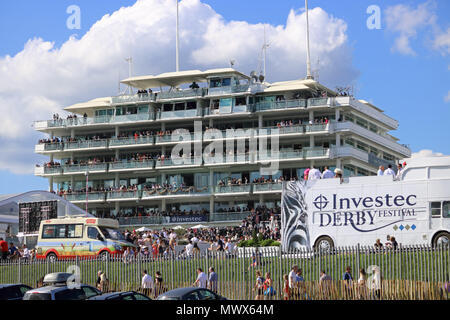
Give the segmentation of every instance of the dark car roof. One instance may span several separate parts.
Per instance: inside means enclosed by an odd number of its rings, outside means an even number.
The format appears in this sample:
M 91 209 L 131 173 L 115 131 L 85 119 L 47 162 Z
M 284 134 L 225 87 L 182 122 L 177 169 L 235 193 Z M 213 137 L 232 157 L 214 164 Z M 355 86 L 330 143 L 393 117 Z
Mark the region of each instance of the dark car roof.
M 96 296 L 90 297 L 89 300 L 105 300 L 109 298 L 109 297 L 125 295 L 132 293 L 133 294 L 137 293 L 138 292 L 130 291 L 124 291 L 122 292 L 112 292 L 103 294 Z
M 203 289 L 204 288 L 194 287 L 187 287 L 183 288 L 179 288 L 168 291 L 160 295 L 163 296 L 172 297 L 176 297 L 183 296 L 188 293 L 199 289 Z
M 19 286 L 25 286 L 31 288 L 30 286 L 22 284 L 0 284 L 0 289 L 8 287 Z

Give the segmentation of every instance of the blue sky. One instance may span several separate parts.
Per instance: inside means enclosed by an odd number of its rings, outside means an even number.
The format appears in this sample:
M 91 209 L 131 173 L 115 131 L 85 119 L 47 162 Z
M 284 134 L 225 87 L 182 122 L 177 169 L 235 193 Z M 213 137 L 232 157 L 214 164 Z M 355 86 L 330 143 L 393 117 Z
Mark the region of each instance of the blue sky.
M 392 134 L 399 138 L 402 143 L 409 144 L 413 152 L 428 149 L 439 153 L 450 154 L 450 127 L 448 123 L 450 116 L 450 102 L 444 99 L 450 92 L 450 44 L 445 41 L 447 29 L 450 35 L 450 1 L 443 0 L 423 1 L 309 0 L 310 9 L 320 7 L 328 14 L 345 22 L 346 45 L 353 69 L 358 73 L 352 80 L 357 97 L 372 102 L 400 122 L 400 128 Z M 111 14 L 123 7 L 131 6 L 136 2 L 131 0 L 87 0 L 79 1 L 53 0 L 27 1 L 0 1 L 0 71 L 2 67 L 2 59 L 7 55 L 13 57 L 24 50 L 24 46 L 29 39 L 38 38 L 55 43 L 53 48 L 59 48 L 74 34 L 81 39 L 97 21 L 107 14 Z M 202 0 L 227 21 L 245 21 L 250 24 L 267 23 L 277 26 L 285 25 L 290 10 L 303 8 L 304 0 L 282 0 L 276 1 L 254 0 Z M 18 170 L 11 170 L 5 162 L 0 161 L 0 193 L 9 193 L 48 188 L 47 180 L 28 174 L 18 174 Z M 409 10 L 424 8 L 429 11 L 430 17 L 424 17 L 424 21 L 409 25 L 408 16 L 394 16 L 392 7 L 400 5 Z M 78 5 L 81 10 L 81 30 L 70 30 L 66 28 L 66 21 L 69 15 L 65 11 L 69 5 Z M 369 30 L 366 26 L 366 21 L 369 16 L 366 12 L 367 6 L 377 4 L 381 10 L 381 30 Z M 414 54 L 393 50 L 395 40 L 407 33 L 410 47 Z M 64 103 L 59 109 L 67 104 L 83 101 L 84 96 L 77 101 L 77 92 L 72 92 L 73 97 L 59 100 L 55 99 L 56 103 Z M 28 140 L 31 150 L 37 136 L 28 138 L 24 136 L 17 144 Z M 51 118 L 51 111 L 44 111 L 34 120 Z M 435 45 L 435 40 L 440 35 L 444 39 L 441 46 Z M 10 140 L 12 144 L 4 145 L 4 149 L 14 150 L 14 140 Z M 10 155 L 28 157 L 24 151 L 18 151 Z M 8 104 L 2 112 L 19 106 Z M 8 95 L 0 90 L 0 102 Z M 109 94 L 115 94 L 115 88 L 111 88 Z M 399 14 L 406 13 L 398 8 Z M 317 58 L 312 51 L 314 62 Z M 2 126 L 9 127 L 7 121 Z M 389 26 L 389 14 L 392 18 Z M 142 68 L 140 73 L 147 73 Z M 332 86 L 336 83 L 325 83 Z

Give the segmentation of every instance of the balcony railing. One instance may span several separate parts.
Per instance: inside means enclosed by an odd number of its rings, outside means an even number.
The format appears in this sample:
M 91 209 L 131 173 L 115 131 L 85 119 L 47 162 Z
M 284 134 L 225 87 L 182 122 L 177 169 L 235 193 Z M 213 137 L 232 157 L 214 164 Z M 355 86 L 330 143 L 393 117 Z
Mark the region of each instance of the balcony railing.
M 64 173 L 85 172 L 106 172 L 108 164 L 106 163 L 100 163 L 96 164 L 80 164 L 66 165 L 62 166 L 63 170 Z
M 210 195 L 211 193 L 209 187 L 200 188 L 192 187 L 186 187 L 181 188 L 170 189 L 166 188 L 147 190 L 142 191 L 142 199 L 149 199 L 159 197 L 182 196 L 193 196 Z
M 254 193 L 259 192 L 282 191 L 282 183 L 263 183 L 261 184 L 253 184 L 253 191 Z
M 156 163 L 155 168 L 168 167 L 184 166 L 188 165 L 192 166 L 194 165 L 198 165 L 198 166 L 202 165 L 202 157 L 182 158 L 182 157 L 178 159 L 172 159 L 156 160 Z
M 111 123 L 128 122 L 144 121 L 153 120 L 155 119 L 155 113 L 151 112 L 150 113 L 146 112 L 142 112 L 142 113 L 131 114 L 123 115 L 117 115 L 111 118 Z
M 155 144 L 168 143 L 179 143 L 183 141 L 179 140 L 172 141 L 172 134 L 167 134 L 162 136 L 156 135 L 155 138 Z M 190 133 L 190 138 L 192 142 L 194 139 L 194 134 L 192 133 Z
M 79 193 L 75 193 L 67 194 L 63 196 L 66 200 L 71 201 L 86 201 L 86 193 L 81 192 Z M 88 201 L 105 201 L 106 199 L 105 192 L 91 192 L 87 194 Z
M 106 196 L 108 200 L 112 200 L 129 199 L 139 199 L 140 197 L 140 191 L 108 191 Z
M 250 193 L 251 189 L 251 184 L 248 184 L 244 185 L 233 185 L 219 186 L 215 186 L 214 190 L 216 194 L 236 193 Z
M 109 164 L 109 171 L 115 170 L 136 169 L 153 169 L 155 161 L 153 160 L 140 160 L 136 161 L 123 161 L 113 162 Z
M 117 146 L 134 145 L 153 144 L 154 142 L 154 136 L 140 136 L 136 138 L 134 137 L 114 138 L 110 139 L 110 146 Z
M 250 85 L 246 84 L 241 85 L 239 84 L 240 85 L 218 87 L 210 88 L 208 90 L 208 95 L 210 96 L 214 95 L 218 95 L 234 93 L 244 92 L 248 91 Z
M 212 222 L 231 221 L 241 221 L 247 218 L 250 214 L 250 212 L 234 212 L 232 213 L 229 212 L 225 213 L 214 213 L 210 214 L 209 221 Z
M 113 97 L 112 98 L 112 103 L 115 104 L 131 103 L 136 102 L 150 102 L 155 100 L 155 94 L 151 93 L 152 94 L 145 94 L 124 95 Z
M 164 99 L 174 99 L 181 98 L 198 97 L 202 97 L 206 95 L 207 93 L 207 89 L 205 88 L 198 88 L 196 89 L 176 90 L 171 91 L 159 92 L 157 94 L 157 100 Z
M 328 98 L 310 98 L 312 99 L 308 99 L 308 107 L 313 106 L 319 106 L 328 105 Z
M 208 155 L 204 155 L 204 161 L 205 165 L 226 164 L 224 163 L 231 164 L 252 163 L 256 161 L 257 157 L 256 154 L 252 153 L 247 153 L 245 154 L 235 154 L 231 155 L 223 154 L 212 156 Z
M 255 107 L 255 111 L 265 111 L 269 110 L 288 109 L 293 108 L 306 107 L 307 105 L 307 100 L 303 99 L 298 99 L 296 100 L 288 100 L 272 102 L 259 102 L 254 105 Z
M 38 174 L 49 175 L 55 175 L 62 174 L 63 170 L 64 169 L 60 166 L 50 167 L 43 166 L 45 167 L 37 167 L 35 171 L 36 172 L 40 173 Z
M 119 217 L 118 220 L 120 225 L 156 225 L 168 223 L 169 219 L 169 217 L 163 216 L 144 216 L 142 217 Z
M 304 159 L 318 157 L 327 157 L 329 154 L 329 149 L 325 148 L 304 148 L 301 150 L 280 150 L 278 154 L 273 154 L 268 150 L 267 154 L 262 153 L 258 153 L 258 157 L 260 161 L 268 161 L 276 159 L 280 160 L 295 159 Z
M 78 141 L 70 142 L 66 142 L 62 145 L 64 145 L 64 150 L 77 149 L 99 148 L 106 148 L 107 146 L 108 140 L 80 140 Z
M 162 119 L 181 118 L 185 118 L 201 116 L 201 110 L 199 109 L 191 109 L 189 110 L 167 111 L 164 111 L 160 112 L 160 118 Z

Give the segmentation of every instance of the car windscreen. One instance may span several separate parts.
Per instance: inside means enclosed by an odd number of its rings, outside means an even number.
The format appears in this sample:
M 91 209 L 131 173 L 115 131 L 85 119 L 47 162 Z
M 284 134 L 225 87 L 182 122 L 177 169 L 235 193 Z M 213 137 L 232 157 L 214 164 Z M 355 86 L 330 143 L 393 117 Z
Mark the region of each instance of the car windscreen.
M 156 299 L 159 300 L 180 300 L 180 298 L 179 297 L 169 296 L 160 296 Z
M 23 300 L 51 300 L 51 294 L 49 293 L 33 293 L 28 292 L 24 294 Z
M 115 240 L 126 241 L 126 240 L 123 235 L 122 235 L 118 229 L 115 229 L 103 227 L 99 227 L 99 228 L 104 236 L 108 239 Z

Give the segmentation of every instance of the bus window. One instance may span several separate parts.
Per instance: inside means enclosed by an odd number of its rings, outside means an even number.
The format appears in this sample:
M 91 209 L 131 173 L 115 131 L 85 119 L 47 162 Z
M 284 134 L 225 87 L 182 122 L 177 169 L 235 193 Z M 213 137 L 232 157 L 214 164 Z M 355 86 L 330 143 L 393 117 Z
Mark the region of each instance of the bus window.
M 97 240 L 98 233 L 99 233 L 97 229 L 98 228 L 92 227 L 88 227 L 88 230 L 87 235 L 88 233 L 88 238 Z
M 443 218 L 450 218 L 450 201 L 445 201 L 443 204 L 443 210 L 442 214 Z
M 43 226 L 42 237 L 43 239 L 47 239 L 56 238 L 56 226 L 54 225 L 45 225 Z
M 432 202 L 431 205 L 431 216 L 435 218 L 437 218 L 441 217 L 441 202 Z

